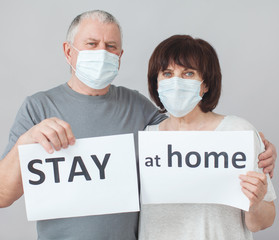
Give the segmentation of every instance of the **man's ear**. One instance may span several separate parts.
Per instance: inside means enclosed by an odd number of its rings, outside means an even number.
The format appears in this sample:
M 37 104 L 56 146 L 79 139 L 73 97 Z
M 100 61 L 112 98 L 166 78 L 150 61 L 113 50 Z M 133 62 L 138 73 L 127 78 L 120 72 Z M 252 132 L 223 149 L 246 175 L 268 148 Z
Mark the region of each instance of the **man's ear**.
M 124 50 L 121 50 L 121 52 L 119 56 L 119 66 L 118 70 L 120 68 L 121 60 L 121 58 L 124 52 Z
M 69 42 L 64 42 L 63 44 L 63 48 L 64 54 L 68 63 L 71 63 L 71 58 L 72 56 L 71 53 L 72 55 L 71 50 L 71 44 L 70 46 Z

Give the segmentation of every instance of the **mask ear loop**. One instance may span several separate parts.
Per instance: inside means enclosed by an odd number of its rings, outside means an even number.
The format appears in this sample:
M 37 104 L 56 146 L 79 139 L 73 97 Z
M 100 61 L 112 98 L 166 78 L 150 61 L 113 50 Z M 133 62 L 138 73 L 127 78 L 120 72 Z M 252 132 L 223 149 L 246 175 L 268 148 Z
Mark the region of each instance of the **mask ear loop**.
M 78 52 L 80 52 L 80 50 L 79 50 L 70 43 L 69 43 L 71 47 L 72 47 Z
M 119 59 L 119 61 L 122 55 L 121 52 L 122 54 L 122 49 L 121 47 L 121 51 L 119 55 L 117 55 Z
M 203 92 L 202 96 L 200 97 L 203 98 L 203 96 L 204 96 L 206 92 Z M 200 83 L 201 86 L 202 84 L 204 81 L 204 80 Z
M 76 71 L 76 70 L 71 64 L 66 57 L 65 58 L 67 62 L 70 66 L 75 73 Z
M 67 62 L 71 67 L 74 72 L 76 72 L 76 70 L 71 64 L 68 60 L 66 56 L 65 58 Z M 68 42 L 70 46 L 74 48 L 77 52 L 81 52 L 69 42 Z

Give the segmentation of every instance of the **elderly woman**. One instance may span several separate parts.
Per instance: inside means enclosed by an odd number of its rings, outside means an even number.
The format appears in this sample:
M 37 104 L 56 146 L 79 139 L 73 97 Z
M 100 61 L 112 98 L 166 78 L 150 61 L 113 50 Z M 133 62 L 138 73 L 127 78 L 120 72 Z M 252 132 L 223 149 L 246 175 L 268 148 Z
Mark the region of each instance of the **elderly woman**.
M 257 140 L 255 147 L 258 153 L 264 152 L 264 147 L 260 137 L 253 126 L 244 119 L 234 116 L 225 116 L 213 112 L 219 100 L 221 89 L 221 71 L 217 55 L 212 46 L 202 39 L 194 39 L 190 36 L 184 35 L 176 35 L 167 39 L 158 45 L 152 55 L 149 63 L 148 76 L 149 92 L 153 100 L 162 111 L 170 113 L 170 117 L 159 124 L 154 126 L 147 126 L 147 131 L 219 131 L 252 130 L 256 132 Z M 229 206 L 214 204 L 173 204 L 143 205 L 141 211 L 139 240 L 178 240 L 182 239 L 207 240 L 225 240 L 229 239 L 236 240 L 253 239 L 251 233 L 268 227 L 272 225 L 275 217 L 275 209 L 273 201 L 276 197 L 270 178 L 259 169 L 240 176 L 242 191 L 250 199 L 250 208 L 248 212 Z

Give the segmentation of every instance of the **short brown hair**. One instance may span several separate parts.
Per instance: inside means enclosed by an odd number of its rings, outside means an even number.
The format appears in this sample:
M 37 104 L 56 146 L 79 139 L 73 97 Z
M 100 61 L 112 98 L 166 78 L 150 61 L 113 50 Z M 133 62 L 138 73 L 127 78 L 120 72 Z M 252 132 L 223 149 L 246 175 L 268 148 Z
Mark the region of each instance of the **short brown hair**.
M 188 35 L 174 35 L 160 43 L 155 49 L 149 61 L 148 72 L 148 84 L 150 97 L 163 112 L 167 112 L 164 107 L 159 98 L 157 87 L 157 80 L 159 72 L 166 70 L 169 65 L 174 64 L 198 71 L 209 91 L 205 93 L 199 105 L 203 112 L 208 112 L 213 110 L 217 106 L 221 92 L 221 80 L 222 78 L 220 66 L 217 54 L 213 47 L 207 42 L 201 39 L 195 39 Z

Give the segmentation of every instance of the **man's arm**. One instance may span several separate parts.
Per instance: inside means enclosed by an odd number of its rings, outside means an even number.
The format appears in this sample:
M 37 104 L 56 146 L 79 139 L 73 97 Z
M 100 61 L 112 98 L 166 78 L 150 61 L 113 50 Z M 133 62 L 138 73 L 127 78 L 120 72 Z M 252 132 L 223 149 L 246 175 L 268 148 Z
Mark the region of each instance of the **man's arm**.
M 18 150 L 18 145 L 37 143 L 41 144 L 48 153 L 53 153 L 55 148 L 56 152 L 62 148 L 66 148 L 70 145 L 73 145 L 75 142 L 75 138 L 72 132 L 70 125 L 64 121 L 57 118 L 52 118 L 44 120 L 38 124 L 33 127 L 21 136 L 20 136 L 18 140 L 14 146 L 4 159 L 0 161 L 0 207 L 6 207 L 11 205 L 15 201 L 23 195 L 23 189 L 20 168 Z
M 142 109 L 142 114 L 145 119 L 146 123 L 146 127 L 148 125 L 154 125 L 159 124 L 159 123 L 167 118 L 169 118 L 164 114 L 159 112 L 158 108 L 148 99 L 143 95 L 138 92 L 137 91 L 138 97 L 138 101 Z
M 259 132 L 261 133 L 259 133 L 264 144 L 266 151 L 259 155 L 258 159 L 259 159 L 258 167 L 261 168 L 263 168 L 264 173 L 269 173 L 271 179 L 273 176 L 275 166 L 275 162 L 277 157 L 277 154 L 275 146 L 271 143 L 264 137 L 263 133 Z
M 18 156 L 18 151 L 17 147 L 18 145 L 16 144 L 3 160 L 0 161 L 0 206 L 1 208 L 10 206 L 11 204 L 22 196 L 23 192 L 22 182 L 21 177 L 20 166 Z

